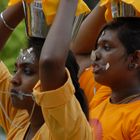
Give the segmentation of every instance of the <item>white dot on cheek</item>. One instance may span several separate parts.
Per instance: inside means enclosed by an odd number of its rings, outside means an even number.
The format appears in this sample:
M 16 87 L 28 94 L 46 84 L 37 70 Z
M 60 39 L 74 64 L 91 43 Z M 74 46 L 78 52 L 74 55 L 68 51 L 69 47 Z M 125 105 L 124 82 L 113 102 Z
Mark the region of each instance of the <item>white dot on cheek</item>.
M 91 60 L 94 61 L 96 60 L 96 55 L 94 49 L 91 53 Z
M 24 60 L 27 58 L 24 56 L 23 59 Z

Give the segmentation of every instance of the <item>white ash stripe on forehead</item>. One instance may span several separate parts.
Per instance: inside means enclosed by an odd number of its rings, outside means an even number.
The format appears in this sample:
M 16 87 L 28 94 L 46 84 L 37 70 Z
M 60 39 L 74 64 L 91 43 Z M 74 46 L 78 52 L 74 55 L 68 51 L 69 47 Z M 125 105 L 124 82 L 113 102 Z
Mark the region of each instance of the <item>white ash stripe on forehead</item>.
M 33 48 L 32 47 L 30 48 L 25 50 L 21 49 L 20 52 L 19 56 L 18 56 L 17 60 L 22 63 L 29 63 L 34 64 L 35 62 L 35 54 L 33 52 Z

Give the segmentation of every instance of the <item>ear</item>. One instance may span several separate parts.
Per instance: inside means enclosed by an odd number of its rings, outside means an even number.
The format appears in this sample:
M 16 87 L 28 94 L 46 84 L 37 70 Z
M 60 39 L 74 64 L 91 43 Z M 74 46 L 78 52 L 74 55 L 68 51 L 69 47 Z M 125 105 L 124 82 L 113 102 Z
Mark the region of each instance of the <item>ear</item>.
M 136 50 L 134 54 L 133 53 L 133 58 L 132 63 L 136 64 L 138 68 L 139 66 L 140 68 L 140 50 Z
M 129 56 L 130 62 L 128 66 L 129 70 L 133 70 L 139 68 L 140 68 L 140 50 L 138 50 L 134 52 L 131 56 L 130 58 Z
M 140 50 L 136 50 L 135 53 L 138 59 L 140 59 Z

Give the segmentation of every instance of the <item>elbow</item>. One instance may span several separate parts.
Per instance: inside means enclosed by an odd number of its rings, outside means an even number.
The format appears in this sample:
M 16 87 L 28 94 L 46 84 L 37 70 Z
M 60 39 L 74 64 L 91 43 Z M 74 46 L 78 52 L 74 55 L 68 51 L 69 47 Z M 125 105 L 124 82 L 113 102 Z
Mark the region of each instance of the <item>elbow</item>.
M 39 71 L 41 72 L 45 72 L 46 73 L 47 71 L 48 74 L 54 71 L 55 70 L 56 70 L 63 66 L 62 62 L 63 64 L 62 60 L 61 60 L 58 58 L 50 56 L 43 56 L 45 57 L 41 57 L 39 63 Z
M 55 66 L 55 61 L 52 57 L 46 56 L 42 57 L 41 57 L 39 61 L 39 66 L 40 70 L 43 70 L 44 68 L 45 71 L 50 69 L 51 68 Z

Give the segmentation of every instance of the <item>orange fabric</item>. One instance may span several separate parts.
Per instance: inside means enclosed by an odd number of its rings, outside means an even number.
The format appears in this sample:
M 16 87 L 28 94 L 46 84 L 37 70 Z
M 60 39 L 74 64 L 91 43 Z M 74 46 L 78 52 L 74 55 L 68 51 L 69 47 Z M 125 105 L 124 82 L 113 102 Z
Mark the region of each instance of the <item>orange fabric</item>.
M 89 104 L 89 109 L 91 110 L 101 103 L 103 101 L 110 96 L 112 91 L 111 90 L 109 87 L 105 86 L 101 86 L 97 91 L 95 96 L 92 98 L 90 103 Z
M 34 93 L 36 101 L 41 107 L 45 122 L 44 122 L 40 128 L 36 133 L 32 139 L 33 140 L 63 140 L 67 139 L 74 140 L 93 140 L 92 135 L 91 128 L 88 123 L 84 114 L 80 107 L 79 103 L 75 97 L 74 95 L 75 91 L 71 80 L 69 72 L 67 70 L 68 78 L 68 79 L 66 83 L 61 87 L 55 90 L 51 91 L 42 92 L 40 91 L 41 87 L 40 83 L 38 82 L 34 89 Z M 0 99 L 0 125 L 4 128 L 7 135 L 6 140 L 24 140 L 25 138 L 26 133 L 30 125 L 30 119 L 29 121 L 30 116 L 26 110 L 18 109 L 14 108 L 11 103 L 11 101 L 8 94 L 10 89 L 10 82 L 11 76 L 4 64 L 0 61 L 0 92 L 1 90 Z M 7 114 L 6 116 L 4 115 Z
M 75 92 L 70 75 L 70 74 L 66 68 L 68 78 L 64 85 L 58 88 L 58 89 L 47 91 L 41 92 L 41 86 L 40 82 L 38 82 L 34 89 L 33 93 L 37 103 L 41 106 L 44 119 L 46 124 L 49 129 L 49 135 L 46 135 L 46 133 L 41 133 L 47 137 L 44 140 L 93 140 L 91 128 L 81 108 L 79 103 L 74 95 Z M 41 139 L 32 139 L 35 140 L 42 140 L 44 139 L 39 138 Z
M 10 81 L 12 77 L 9 72 L 7 68 L 1 60 L 0 63 L 0 126 L 2 126 L 6 133 L 9 131 L 11 123 L 10 125 L 10 121 L 9 121 L 10 119 L 12 121 L 14 118 L 17 111 L 16 110 L 12 105 L 11 102 L 9 94 L 10 89 L 11 85 Z M 9 120 L 6 117 L 4 111 L 6 112 L 8 116 L 9 116 Z
M 94 68 L 90 67 L 86 69 L 85 70 L 82 74 L 81 74 L 79 79 L 80 87 L 83 89 L 88 101 L 88 103 L 90 103 L 94 95 L 94 88 L 95 86 L 97 91 L 101 86 L 100 84 L 94 81 L 94 76 L 92 70 Z
M 96 140 L 139 140 L 140 138 L 140 110 L 138 109 L 140 105 L 140 101 L 136 101 L 128 104 L 111 104 L 109 101 L 109 96 L 108 98 L 103 101 L 102 101 L 94 108 L 90 111 L 90 123 L 93 128 Z
M 102 85 L 96 82 L 95 83 L 93 71 L 92 65 L 91 67 L 85 69 L 85 71 L 81 74 L 79 79 L 80 87 L 83 89 L 88 101 L 89 107 L 89 109 L 91 109 L 95 106 L 97 105 L 102 101 L 108 97 L 109 94 L 110 96 L 111 90 L 109 87 L 105 86 Z M 94 96 L 94 88 L 96 88 L 96 93 Z M 98 94 L 101 92 L 103 92 L 103 94 Z

